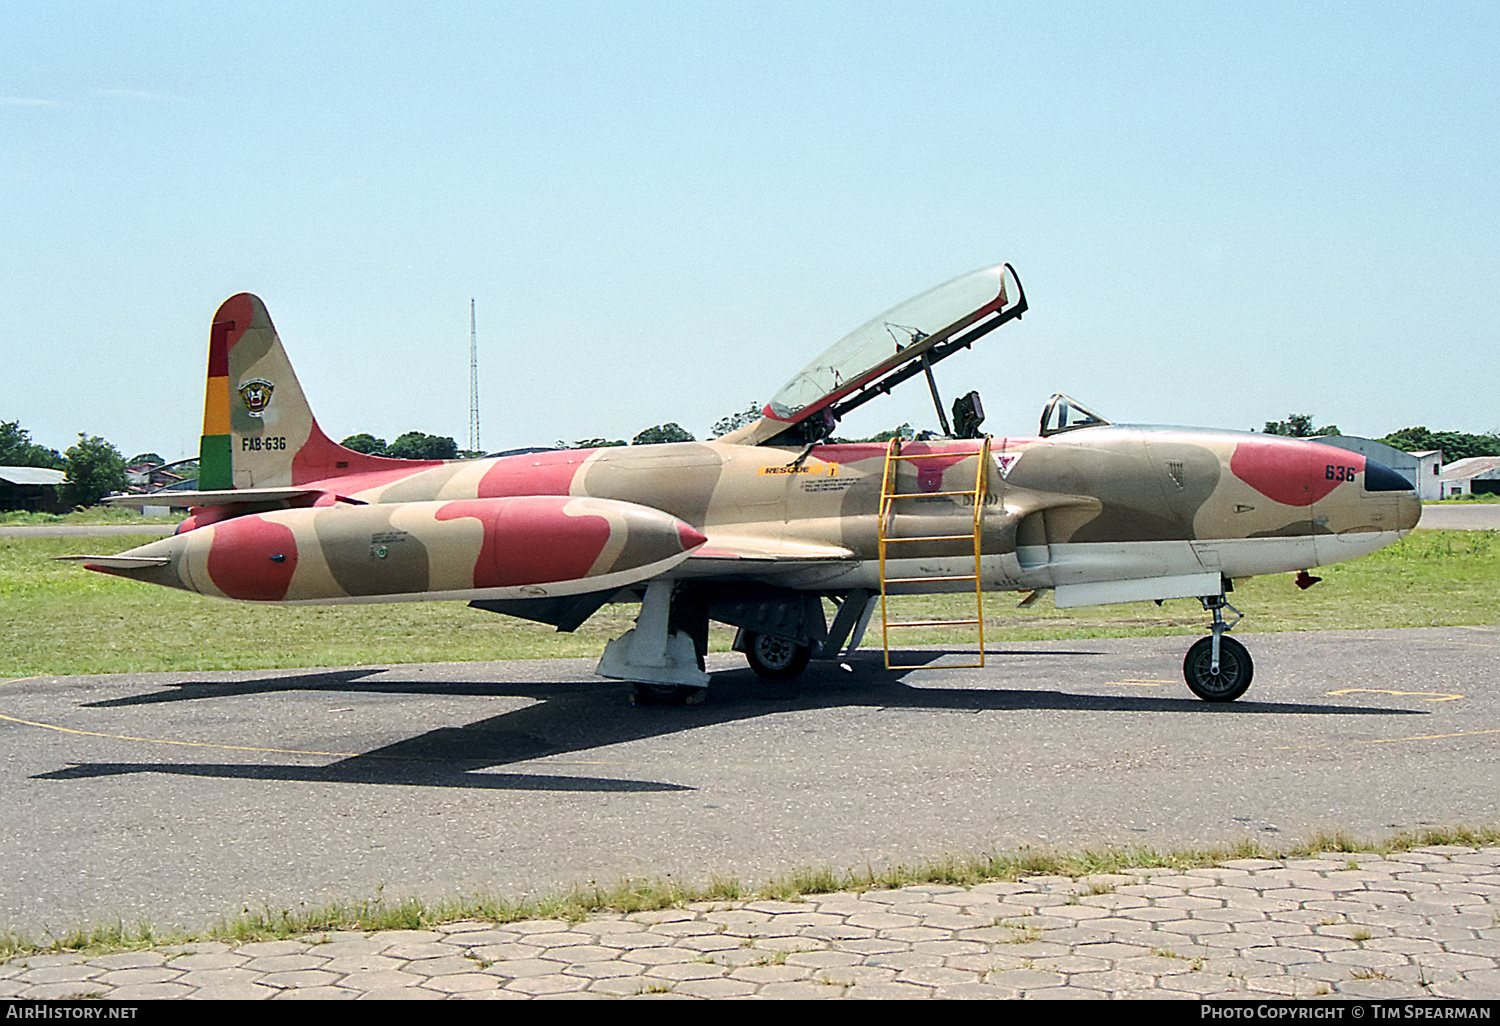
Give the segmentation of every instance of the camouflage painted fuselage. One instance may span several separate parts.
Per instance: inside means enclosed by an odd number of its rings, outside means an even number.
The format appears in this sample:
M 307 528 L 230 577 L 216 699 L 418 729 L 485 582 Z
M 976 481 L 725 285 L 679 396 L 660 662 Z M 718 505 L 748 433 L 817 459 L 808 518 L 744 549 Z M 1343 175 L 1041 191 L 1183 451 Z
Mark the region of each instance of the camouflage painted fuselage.
M 380 471 L 295 483 L 323 496 L 318 507 L 236 515 L 134 550 L 128 555 L 169 557 L 168 564 L 130 576 L 229 598 L 292 603 L 549 596 L 631 584 L 649 578 L 756 580 L 804 591 L 878 588 L 877 543 L 885 444 L 825 444 L 795 467 L 796 449 L 708 442 L 547 452 Z M 1150 582 L 1209 573 L 1234 578 L 1315 567 L 1375 551 L 1413 528 L 1420 505 L 1409 490 L 1367 490 L 1364 457 L 1311 442 L 1258 435 L 1102 426 L 1041 439 L 994 439 L 984 477 L 981 578 L 984 589 L 1058 588 L 1064 605 L 1072 586 L 1125 581 Z M 889 535 L 926 536 L 968 532 L 973 513 L 968 496 L 925 497 L 925 493 L 973 490 L 981 443 L 949 440 L 906 444 L 903 452 L 939 457 L 899 467 L 896 491 L 914 497 L 893 513 Z M 973 559 L 967 542 L 918 542 L 904 548 L 887 576 L 931 575 Z M 1165 597 L 1146 584 L 1120 599 Z
M 752 430 L 712 442 L 554 451 L 453 462 L 403 461 L 360 454 L 336 445 L 320 431 L 261 300 L 243 293 L 222 305 L 211 328 L 200 481 L 194 511 L 176 535 L 113 557 L 78 557 L 93 569 L 220 597 L 273 603 L 324 603 L 452 599 L 520 601 L 637 589 L 651 581 L 744 583 L 832 595 L 882 587 L 879 540 L 887 445 L 824 443 L 811 448 L 753 441 L 776 426 L 770 414 Z M 924 583 L 889 584 L 888 591 L 973 588 L 934 579 L 974 572 L 974 501 L 981 501 L 979 578 L 983 589 L 1055 589 L 1059 606 L 1217 594 L 1222 579 L 1305 569 L 1371 552 L 1414 528 L 1421 506 L 1406 481 L 1357 454 L 1307 441 L 1266 435 L 1101 425 L 1025 439 L 967 440 L 908 442 L 891 480 L 902 499 L 887 516 L 886 537 L 968 536 L 967 540 L 909 542 L 888 560 L 884 580 L 919 577 Z

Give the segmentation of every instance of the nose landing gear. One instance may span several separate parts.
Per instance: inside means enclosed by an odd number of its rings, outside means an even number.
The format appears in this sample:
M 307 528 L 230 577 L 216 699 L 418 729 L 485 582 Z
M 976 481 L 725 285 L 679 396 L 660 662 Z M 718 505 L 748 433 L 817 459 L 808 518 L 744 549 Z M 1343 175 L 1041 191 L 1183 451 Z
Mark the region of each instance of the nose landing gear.
M 1212 636 L 1200 639 L 1191 646 L 1184 661 L 1184 677 L 1189 688 L 1201 699 L 1211 702 L 1228 702 L 1239 698 L 1250 686 L 1254 664 L 1245 646 L 1225 634 L 1243 618 L 1243 614 L 1229 604 L 1222 593 L 1215 596 L 1199 597 L 1203 607 L 1213 615 Z M 1225 625 L 1223 613 L 1226 608 L 1235 614 L 1235 621 Z

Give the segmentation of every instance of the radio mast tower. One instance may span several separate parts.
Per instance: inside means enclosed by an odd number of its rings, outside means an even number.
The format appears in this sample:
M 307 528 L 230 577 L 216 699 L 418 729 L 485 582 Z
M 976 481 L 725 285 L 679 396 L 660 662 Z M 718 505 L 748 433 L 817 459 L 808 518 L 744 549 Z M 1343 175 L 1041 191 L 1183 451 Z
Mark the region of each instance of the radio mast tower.
M 475 301 L 471 297 L 470 410 L 468 449 L 476 455 L 482 454 L 480 435 L 479 398 L 477 368 L 477 332 L 475 312 Z

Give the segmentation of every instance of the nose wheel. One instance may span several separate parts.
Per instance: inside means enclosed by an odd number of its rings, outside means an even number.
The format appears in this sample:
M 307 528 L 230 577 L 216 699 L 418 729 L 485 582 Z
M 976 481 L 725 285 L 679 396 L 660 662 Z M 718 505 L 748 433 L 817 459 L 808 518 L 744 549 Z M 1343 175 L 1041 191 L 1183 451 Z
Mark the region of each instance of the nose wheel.
M 1201 699 L 1211 702 L 1227 702 L 1239 698 L 1249 687 L 1253 671 L 1252 659 L 1244 646 L 1235 639 L 1227 637 L 1219 638 L 1218 667 L 1214 668 L 1213 647 L 1214 637 L 1205 637 L 1197 641 L 1189 650 L 1184 662 L 1184 674 L 1188 687 Z
M 1226 633 L 1244 617 L 1220 595 L 1199 598 L 1205 608 L 1213 614 L 1212 634 L 1195 642 L 1190 648 L 1184 661 L 1184 676 L 1189 689 L 1201 699 L 1211 702 L 1230 702 L 1243 695 L 1250 685 L 1253 673 L 1253 662 L 1245 647 Z M 1226 625 L 1222 615 L 1225 608 L 1236 614 L 1235 622 Z

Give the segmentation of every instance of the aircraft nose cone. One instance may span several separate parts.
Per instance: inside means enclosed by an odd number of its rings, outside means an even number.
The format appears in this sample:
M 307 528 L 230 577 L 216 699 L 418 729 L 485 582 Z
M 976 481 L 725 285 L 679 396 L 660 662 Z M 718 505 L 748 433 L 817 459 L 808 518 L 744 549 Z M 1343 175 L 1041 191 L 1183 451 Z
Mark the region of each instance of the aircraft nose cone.
M 683 551 L 690 551 L 702 545 L 707 541 L 708 537 L 687 523 L 679 521 L 677 529 L 680 543 Z
M 1373 460 L 1366 460 L 1364 490 L 1368 493 L 1388 496 L 1396 500 L 1397 514 L 1397 529 L 1403 533 L 1414 529 L 1421 517 L 1422 507 L 1412 482 L 1390 467 Z
M 1413 492 L 1410 496 L 1401 496 L 1398 512 L 1398 518 L 1399 530 L 1405 533 L 1415 528 L 1420 520 L 1422 513 L 1422 502 Z

